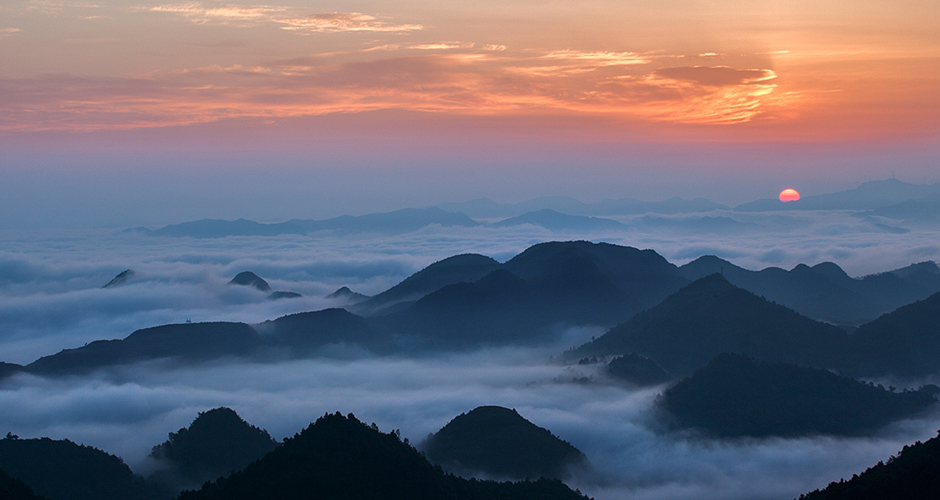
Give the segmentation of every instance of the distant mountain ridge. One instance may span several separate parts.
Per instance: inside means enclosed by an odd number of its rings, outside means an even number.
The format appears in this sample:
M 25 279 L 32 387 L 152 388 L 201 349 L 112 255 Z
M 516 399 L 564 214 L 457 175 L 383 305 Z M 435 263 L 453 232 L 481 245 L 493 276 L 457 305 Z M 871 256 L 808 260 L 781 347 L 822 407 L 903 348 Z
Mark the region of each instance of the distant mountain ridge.
M 796 201 L 788 202 L 782 202 L 776 199 L 764 199 L 742 204 L 735 207 L 735 211 L 753 212 L 783 210 L 872 210 L 902 203 L 908 200 L 924 198 L 933 195 L 940 194 L 940 183 L 934 184 L 909 184 L 893 178 L 885 180 L 866 182 L 853 189 L 828 194 L 805 196 Z
M 536 198 L 517 203 L 497 203 L 487 198 L 483 198 L 457 203 L 445 203 L 437 206 L 445 210 L 464 213 L 472 217 L 483 218 L 508 218 L 521 216 L 526 213 L 550 210 L 572 215 L 594 216 L 634 215 L 648 213 L 670 214 L 708 212 L 728 207 L 700 197 L 691 200 L 675 197 L 663 201 L 649 202 L 627 197 L 615 199 L 608 199 L 592 203 L 585 203 L 573 198 L 562 196 L 549 196 Z

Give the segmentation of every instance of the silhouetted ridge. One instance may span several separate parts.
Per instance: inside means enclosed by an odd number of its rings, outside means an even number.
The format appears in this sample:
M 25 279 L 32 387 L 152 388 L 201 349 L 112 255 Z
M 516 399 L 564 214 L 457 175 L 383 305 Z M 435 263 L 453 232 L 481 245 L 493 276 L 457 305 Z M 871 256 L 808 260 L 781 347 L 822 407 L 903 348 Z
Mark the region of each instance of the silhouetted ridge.
M 10 476 L 0 468 L 0 499 L 7 500 L 49 500 L 44 497 L 37 496 L 30 487 L 21 481 Z
M 355 292 L 345 286 L 344 286 L 331 293 L 324 297 L 328 299 L 340 299 L 350 304 L 356 304 L 369 299 L 372 297 L 359 293 Z
M 881 462 L 846 481 L 833 482 L 822 490 L 816 490 L 800 497 L 805 500 L 922 500 L 932 498 L 937 498 L 940 487 L 940 432 L 937 436 L 922 443 L 918 441 L 909 446 L 904 446 L 897 456 L 892 456 L 886 462 Z
M 714 274 L 698 280 L 676 292 L 658 305 L 613 328 L 602 336 L 566 354 L 569 359 L 595 355 L 618 355 L 633 352 L 650 358 L 670 373 L 681 376 L 689 374 L 722 352 L 732 352 L 770 361 L 785 361 L 809 366 L 830 367 L 847 340 L 847 334 L 839 328 L 812 320 L 732 285 L 720 275 Z
M 285 291 L 275 291 L 268 295 L 267 299 L 271 300 L 275 300 L 296 298 L 300 298 L 303 296 L 300 294 L 295 292 Z
M 377 331 L 363 318 L 340 308 L 331 308 L 318 311 L 292 314 L 259 324 L 258 328 L 264 335 L 265 340 L 270 344 L 282 346 L 290 348 L 295 356 L 302 356 L 312 354 L 319 348 L 331 344 L 354 344 L 379 349 L 386 345 L 387 339 Z
M 0 381 L 6 377 L 22 372 L 26 369 L 21 365 L 13 363 L 0 362 Z
M 482 406 L 456 417 L 439 431 L 429 437 L 422 445 L 428 459 L 452 471 L 466 476 L 481 472 L 492 477 L 521 479 L 545 477 L 561 479 L 569 475 L 570 466 L 587 466 L 586 457 L 572 445 L 552 435 L 550 431 L 531 423 L 513 410 L 497 406 Z
M 266 431 L 250 425 L 239 417 L 236 412 L 228 408 L 222 407 L 205 412 L 201 412 L 188 428 L 181 428 L 176 433 L 171 432 L 167 441 L 153 448 L 151 456 L 159 461 L 166 461 L 170 468 L 163 474 L 157 474 L 155 478 L 173 481 L 173 474 L 177 475 L 194 487 L 207 481 L 242 469 L 250 463 L 260 458 L 275 448 L 276 443 Z
M 852 372 L 867 375 L 892 375 L 900 377 L 919 377 L 940 372 L 940 292 L 922 300 L 900 308 L 858 328 L 851 337 L 852 342 L 845 368 Z
M 444 473 L 439 467 L 432 466 L 422 454 L 400 439 L 397 432 L 386 434 L 359 421 L 351 414 L 347 417 L 336 413 L 322 417 L 294 437 L 285 439 L 281 446 L 241 471 L 212 483 L 207 483 L 199 491 L 182 493 L 178 500 L 266 500 L 274 498 L 281 500 L 399 500 L 425 499 L 430 500 L 524 500 L 585 499 L 583 495 L 573 492 L 558 480 L 542 480 L 534 482 L 502 483 L 461 479 Z
M 133 474 L 120 458 L 91 447 L 76 444 L 68 440 L 34 439 L 20 439 L 10 435 L 4 439 L 0 439 L 0 469 L 29 486 L 35 493 L 56 500 L 141 500 L 153 498 L 154 492 L 145 485 L 143 479 Z
M 654 361 L 646 357 L 633 353 L 629 353 L 622 356 L 616 357 L 609 362 L 605 368 L 605 372 L 609 375 L 617 379 L 639 386 L 646 386 L 655 385 L 671 381 L 673 377 Z
M 870 433 L 893 421 L 914 415 L 935 404 L 937 400 L 931 393 L 934 387 L 912 392 L 892 393 L 882 387 L 867 384 L 823 370 L 799 367 L 791 364 L 758 362 L 740 355 L 722 354 L 687 378 L 666 390 L 657 404 L 673 416 L 679 427 L 699 430 L 718 437 L 753 436 L 757 437 L 776 436 L 788 437 L 820 434 L 843 435 L 862 435 Z
M 26 367 L 29 372 L 43 375 L 86 372 L 101 367 L 153 359 L 174 357 L 190 361 L 200 361 L 226 356 L 247 356 L 256 350 L 259 345 L 258 335 L 251 326 L 241 323 L 190 323 L 167 325 L 138 330 L 122 340 L 102 340 L 92 342 L 80 348 L 64 350 L 56 354 L 40 358 Z
M 135 273 L 132 269 L 126 269 L 118 274 L 107 283 L 101 288 L 107 288 L 117 286 L 126 282 L 130 279 L 134 277 Z
M 400 283 L 362 303 L 358 304 L 356 311 L 375 312 L 399 303 L 415 301 L 432 292 L 451 284 L 476 281 L 499 267 L 499 262 L 489 257 L 477 254 L 462 254 L 447 258 L 432 264 L 407 278 Z
M 229 285 L 233 285 L 250 286 L 262 291 L 270 291 L 271 288 L 267 282 L 252 272 L 248 271 L 238 273 L 229 283 Z

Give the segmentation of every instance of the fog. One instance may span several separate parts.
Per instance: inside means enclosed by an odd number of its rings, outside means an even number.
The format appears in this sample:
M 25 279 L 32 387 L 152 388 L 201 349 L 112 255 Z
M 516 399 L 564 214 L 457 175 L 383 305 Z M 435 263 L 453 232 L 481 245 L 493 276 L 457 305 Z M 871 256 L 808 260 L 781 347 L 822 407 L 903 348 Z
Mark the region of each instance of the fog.
M 0 431 L 31 437 L 67 438 L 120 455 L 135 471 L 146 474 L 152 465 L 145 458 L 151 447 L 167 439 L 167 433 L 188 425 L 198 412 L 223 405 L 233 408 L 246 420 L 269 431 L 277 440 L 292 435 L 326 412 L 354 413 L 361 421 L 377 423 L 385 432 L 397 429 L 415 445 L 456 416 L 479 405 L 492 404 L 509 407 L 585 452 L 597 472 L 569 483 L 596 498 L 703 499 L 790 498 L 861 470 L 898 452 L 903 445 L 934 436 L 940 415 L 896 425 L 874 439 L 783 439 L 718 442 L 657 433 L 651 419 L 651 406 L 660 389 L 638 390 L 614 385 L 559 383 L 573 372 L 547 361 L 547 349 L 538 351 L 507 348 L 421 359 L 386 358 L 346 360 L 317 359 L 276 364 L 219 363 L 198 368 L 175 369 L 156 364 L 128 367 L 87 377 L 52 380 L 20 375 L 3 383 L 0 392 Z
M 326 412 L 350 413 L 387 431 L 397 429 L 415 445 L 457 415 L 485 403 L 507 406 L 583 450 L 597 472 L 569 483 L 597 499 L 730 499 L 791 498 L 862 470 L 898 452 L 903 445 L 933 437 L 940 426 L 940 414 L 896 424 L 874 438 L 710 441 L 658 432 L 651 411 L 660 387 L 642 391 L 614 385 L 563 383 L 582 376 L 603 380 L 589 367 L 565 367 L 548 361 L 565 349 L 603 331 L 589 326 L 569 330 L 561 343 L 535 350 L 510 348 L 419 358 L 375 358 L 337 347 L 333 358 L 263 364 L 223 360 L 190 369 L 157 362 L 113 369 L 88 376 L 52 379 L 21 375 L 0 381 L 0 431 L 31 437 L 67 438 L 122 456 L 137 473 L 149 472 L 148 452 L 171 432 L 189 424 L 200 411 L 226 405 L 279 439 L 292 435 Z M 136 329 L 187 320 L 259 322 L 292 313 L 344 305 L 323 297 L 343 285 L 369 295 L 381 292 L 431 263 L 458 253 L 478 252 L 504 262 L 534 243 L 553 240 L 585 239 L 653 249 L 678 266 L 707 253 L 750 269 L 834 261 L 855 277 L 940 258 L 937 231 L 891 232 L 844 212 L 762 213 L 718 212 L 710 214 L 620 217 L 627 228 L 616 232 L 552 232 L 537 226 L 454 228 L 430 227 L 406 235 L 341 237 L 325 234 L 203 239 L 155 237 L 111 230 L 0 232 L 0 361 L 23 363 L 98 339 L 124 338 Z M 253 270 L 276 290 L 300 292 L 303 298 L 271 301 L 263 291 L 226 285 L 236 273 Z M 741 224 L 732 231 L 711 231 L 698 221 L 704 216 L 730 218 Z M 133 269 L 136 275 L 122 286 L 101 288 L 123 269 Z

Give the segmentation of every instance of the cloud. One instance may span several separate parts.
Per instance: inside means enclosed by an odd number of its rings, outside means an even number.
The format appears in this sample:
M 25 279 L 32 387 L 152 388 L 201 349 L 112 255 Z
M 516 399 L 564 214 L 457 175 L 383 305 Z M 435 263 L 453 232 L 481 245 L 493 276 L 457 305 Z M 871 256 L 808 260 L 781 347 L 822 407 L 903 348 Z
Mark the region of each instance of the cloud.
M 772 70 L 762 69 L 750 69 L 740 70 L 725 66 L 710 67 L 706 66 L 696 66 L 692 67 L 676 67 L 659 69 L 652 73 L 654 77 L 667 78 L 677 80 L 691 81 L 701 85 L 719 87 L 724 86 L 743 85 L 769 81 L 776 78 L 776 74 Z
M 22 31 L 18 28 L 3 28 L 1 29 L 0 30 L 0 38 L 13 35 Z
M 424 29 L 420 24 L 391 24 L 381 21 L 370 15 L 355 12 L 345 13 L 335 13 L 317 14 L 311 15 L 303 18 L 283 19 L 278 20 L 284 30 L 314 32 L 404 32 Z
M 589 52 L 570 50 L 564 50 L 560 51 L 554 51 L 540 57 L 545 59 L 569 62 L 585 63 L 594 66 L 607 66 L 640 65 L 648 64 L 651 62 L 649 58 L 633 52 L 622 52 L 600 51 Z
M 257 21 L 271 21 L 275 19 L 277 14 L 287 11 L 286 7 L 260 5 L 251 6 L 229 5 L 209 6 L 196 2 L 181 4 L 169 4 L 151 7 L 147 10 L 153 12 L 170 13 L 183 16 L 198 24 L 214 23 L 219 24 L 236 24 L 244 26 L 251 26 Z
M 0 404 L 6 409 L 0 417 L 0 429 L 25 437 L 67 438 L 120 455 L 135 470 L 145 473 L 150 447 L 166 439 L 167 433 L 188 425 L 198 412 L 223 405 L 233 408 L 246 420 L 269 431 L 277 440 L 290 436 L 326 412 L 351 412 L 364 422 L 375 422 L 385 432 L 396 428 L 415 445 L 457 415 L 485 403 L 515 408 L 521 415 L 581 449 L 598 471 L 595 476 L 576 479 L 569 484 L 600 500 L 623 498 L 658 499 L 767 499 L 790 498 L 861 470 L 896 453 L 903 445 L 934 436 L 937 414 L 899 424 L 875 438 L 834 438 L 778 439 L 726 442 L 689 441 L 651 430 L 649 409 L 660 388 L 638 391 L 620 387 L 558 383 L 552 382 L 567 369 L 547 362 L 546 351 L 500 349 L 431 358 L 380 358 L 349 360 L 320 359 L 273 364 L 211 364 L 196 368 L 178 369 L 152 362 L 86 377 L 52 380 L 24 376 L 6 380 L 0 388 Z

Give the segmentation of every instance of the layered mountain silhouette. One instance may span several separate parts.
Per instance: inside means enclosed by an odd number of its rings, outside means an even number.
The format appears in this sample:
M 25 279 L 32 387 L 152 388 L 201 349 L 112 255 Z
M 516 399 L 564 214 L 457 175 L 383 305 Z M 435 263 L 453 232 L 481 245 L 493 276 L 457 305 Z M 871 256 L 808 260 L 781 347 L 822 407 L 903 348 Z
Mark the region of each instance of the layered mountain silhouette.
M 351 290 L 348 286 L 344 286 L 325 296 L 328 299 L 334 299 L 342 301 L 350 305 L 354 305 L 369 299 L 371 297 Z
M 531 212 L 505 219 L 494 224 L 495 227 L 509 227 L 529 224 L 545 228 L 552 231 L 589 231 L 622 230 L 628 226 L 611 219 L 578 215 L 568 215 L 549 209 L 545 209 Z
M 0 468 L 0 498 L 7 500 L 49 500 L 44 497 L 37 496 L 30 487 L 21 481 L 11 477 L 4 471 Z
M 167 441 L 154 447 L 150 456 L 162 467 L 149 479 L 170 486 L 175 493 L 184 488 L 174 486 L 198 487 L 205 482 L 239 470 L 270 452 L 276 447 L 276 443 L 267 432 L 245 422 L 230 408 L 222 407 L 200 413 L 190 426 L 170 433 Z
M 853 215 L 867 219 L 882 218 L 891 219 L 909 226 L 915 226 L 936 227 L 940 222 L 940 190 L 927 197 L 907 200 L 897 204 L 882 207 Z
M 828 261 L 811 267 L 801 264 L 789 271 L 773 267 L 758 271 L 747 270 L 714 256 L 704 256 L 680 267 L 680 273 L 691 281 L 716 273 L 722 274 L 732 284 L 789 307 L 808 317 L 842 325 L 858 325 L 904 305 L 924 298 L 940 290 L 940 268 L 934 262 L 926 262 L 887 272 L 867 276 L 858 279 L 850 277 L 837 265 Z
M 346 500 L 363 499 L 390 500 L 419 498 L 437 500 L 569 499 L 587 498 L 571 490 L 560 481 L 544 479 L 533 482 L 501 483 L 489 481 L 467 480 L 446 474 L 438 467 L 431 465 L 423 455 L 401 439 L 397 433 L 381 433 L 376 426 L 369 427 L 351 415 L 346 416 L 336 413 L 323 416 L 294 437 L 285 439 L 281 446 L 241 471 L 207 484 L 197 491 L 183 492 L 178 500 L 206 500 L 215 499 L 240 500 L 276 498 L 286 500 Z
M 882 387 L 864 383 L 820 369 L 804 368 L 792 364 L 759 362 L 743 356 L 728 353 L 720 355 L 689 377 L 668 388 L 661 396 L 658 405 L 671 415 L 679 428 L 697 430 L 714 437 L 760 437 L 777 436 L 790 437 L 821 434 L 840 435 L 865 435 L 873 432 L 890 422 L 915 415 L 936 404 L 935 395 L 940 389 L 934 386 L 917 391 L 890 392 Z
M 461 226 L 475 226 L 479 224 L 464 214 L 447 212 L 435 207 L 420 209 L 406 209 L 385 213 L 377 213 L 358 216 L 344 216 L 323 220 L 295 219 L 280 223 L 261 223 L 244 219 L 233 220 L 205 219 L 166 226 L 148 233 L 155 236 L 206 238 L 218 238 L 234 236 L 273 236 L 289 234 L 300 235 L 322 231 L 330 231 L 341 234 L 363 233 L 398 234 L 413 232 L 431 225 L 438 225 L 446 227 Z
M 689 374 L 723 352 L 733 352 L 771 361 L 785 361 L 807 366 L 828 368 L 837 363 L 834 359 L 847 342 L 847 335 L 841 328 L 809 319 L 783 306 L 775 304 L 731 284 L 720 275 L 714 274 L 698 280 L 676 292 L 661 303 L 637 315 L 594 340 L 565 354 L 569 359 L 597 355 L 617 355 L 635 353 L 650 358 L 670 373 L 681 376 Z
M 574 215 L 583 215 L 610 216 L 652 213 L 669 214 L 704 212 L 728 208 L 725 206 L 700 197 L 691 200 L 675 197 L 662 201 L 650 202 L 629 198 L 608 199 L 593 203 L 585 203 L 573 198 L 561 196 L 550 196 L 537 198 L 517 203 L 498 203 L 486 198 L 477 199 L 465 202 L 440 204 L 439 207 L 447 211 L 464 213 L 472 217 L 485 218 L 505 218 L 516 217 L 526 213 L 548 210 Z
M 871 210 L 901 203 L 908 200 L 917 199 L 940 193 L 940 184 L 909 184 L 896 179 L 865 182 L 857 188 L 834 193 L 803 197 L 799 200 L 785 203 L 775 199 L 765 199 L 747 203 L 738 206 L 733 210 L 742 211 L 804 210 Z
M 641 387 L 662 384 L 671 381 L 673 377 L 654 361 L 648 358 L 631 352 L 622 356 L 616 357 L 610 360 L 605 367 L 604 372 L 611 377 L 617 380 Z
M 167 357 L 188 364 L 226 357 L 272 359 L 370 351 L 379 354 L 478 348 L 489 345 L 533 345 L 557 342 L 566 327 L 580 325 L 613 327 L 607 334 L 565 355 L 569 360 L 589 356 L 619 356 L 633 353 L 647 357 L 674 376 L 686 376 L 721 352 L 735 352 L 770 361 L 786 361 L 808 366 L 844 370 L 860 376 L 899 373 L 905 376 L 928 375 L 940 370 L 926 353 L 918 363 L 908 363 L 903 357 L 908 351 L 935 352 L 931 339 L 936 311 L 928 307 L 934 300 L 910 309 L 903 308 L 887 318 L 860 328 L 857 337 L 831 324 L 815 321 L 730 283 L 729 279 L 808 309 L 823 307 L 819 315 L 836 310 L 828 317 L 846 320 L 856 313 L 870 315 L 913 296 L 924 296 L 937 285 L 940 269 L 932 261 L 859 279 L 850 278 L 834 263 L 797 267 L 791 271 L 771 268 L 760 272 L 747 271 L 715 257 L 703 257 L 679 269 L 654 251 L 601 243 L 576 241 L 544 243 L 532 246 L 505 263 L 477 254 L 457 255 L 432 264 L 380 294 L 347 307 L 295 314 L 253 325 L 223 322 L 167 325 L 139 330 L 121 340 L 102 340 L 38 359 L 26 366 L 0 364 L 0 378 L 21 371 L 42 375 L 81 373 L 99 368 Z M 254 273 L 244 272 L 232 282 L 263 289 L 268 284 Z M 888 340 L 899 321 L 911 332 L 898 336 L 915 339 L 906 344 Z M 873 360 L 893 348 L 897 353 L 893 362 Z M 719 272 L 690 283 L 690 278 L 717 268 Z
M 849 479 L 830 483 L 824 490 L 816 490 L 799 497 L 805 500 L 919 500 L 936 497 L 940 487 L 940 474 L 936 474 L 940 467 L 940 432 L 937 437 L 932 438 L 923 443 L 919 442 L 904 447 L 897 455 L 875 465 Z
M 940 292 L 925 299 L 902 307 L 858 328 L 851 337 L 852 342 L 847 351 L 847 359 L 842 366 L 848 372 L 868 375 L 889 375 L 905 378 L 913 378 L 920 377 L 940 371 Z
M 519 479 L 544 477 L 562 479 L 569 476 L 573 468 L 582 470 L 588 466 L 586 456 L 573 446 L 555 436 L 551 432 L 528 421 L 514 410 L 496 406 L 481 406 L 456 417 L 436 433 L 429 436 L 421 446 L 429 460 L 463 476 L 472 476 L 482 474 L 489 477 Z
M 158 491 L 146 484 L 142 478 L 133 474 L 120 458 L 95 448 L 76 444 L 68 440 L 36 439 L 20 439 L 8 434 L 6 439 L 0 439 L 0 469 L 29 486 L 35 494 L 55 500 L 146 500 L 158 498 Z

